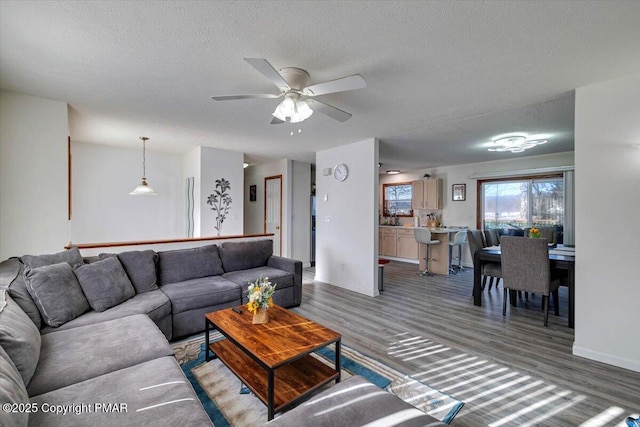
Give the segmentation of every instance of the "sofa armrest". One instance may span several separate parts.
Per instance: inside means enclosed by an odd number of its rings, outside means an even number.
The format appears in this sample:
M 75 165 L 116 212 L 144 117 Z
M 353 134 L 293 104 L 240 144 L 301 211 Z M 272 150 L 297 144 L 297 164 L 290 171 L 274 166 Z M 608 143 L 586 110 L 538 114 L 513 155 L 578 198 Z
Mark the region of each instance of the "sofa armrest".
M 271 255 L 267 261 L 267 266 L 292 273 L 294 276 L 294 306 L 297 306 L 301 304 L 302 288 L 302 262 L 297 260 L 274 255 Z

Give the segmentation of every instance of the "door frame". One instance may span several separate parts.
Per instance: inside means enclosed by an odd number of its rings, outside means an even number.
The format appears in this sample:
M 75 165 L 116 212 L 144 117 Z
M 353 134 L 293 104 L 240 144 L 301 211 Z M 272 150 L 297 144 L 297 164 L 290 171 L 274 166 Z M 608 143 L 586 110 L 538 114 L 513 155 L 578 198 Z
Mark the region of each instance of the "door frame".
M 281 256 L 282 252 L 282 232 L 283 226 L 282 219 L 283 211 L 282 213 L 283 202 L 282 185 L 283 183 L 282 174 L 278 175 L 270 176 L 264 178 L 264 195 L 263 218 L 263 231 L 266 235 L 267 231 L 267 225 L 266 221 L 267 211 L 267 180 L 280 179 L 280 204 L 279 233 L 279 252 L 277 255 Z

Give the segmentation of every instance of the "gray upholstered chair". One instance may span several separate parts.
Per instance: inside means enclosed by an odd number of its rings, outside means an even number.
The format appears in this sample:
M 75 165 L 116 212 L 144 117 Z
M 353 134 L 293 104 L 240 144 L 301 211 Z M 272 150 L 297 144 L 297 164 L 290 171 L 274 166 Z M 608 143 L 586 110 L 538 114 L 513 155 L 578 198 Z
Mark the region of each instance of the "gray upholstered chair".
M 493 229 L 485 229 L 484 231 L 486 246 L 498 246 L 500 242 L 499 243 L 499 239 L 497 230 Z
M 536 227 L 540 230 L 541 238 L 546 239 L 548 243 L 557 244 L 557 227 Z M 524 236 L 529 237 L 530 226 L 524 229 Z
M 548 325 L 549 296 L 553 293 L 555 314 L 559 316 L 558 294 L 559 280 L 551 280 L 551 275 L 547 241 L 543 239 L 534 239 L 522 237 L 512 237 L 504 236 L 501 241 L 501 256 L 504 294 L 503 305 L 503 315 L 506 315 L 507 295 L 507 289 L 512 290 L 539 293 L 543 296 L 544 326 Z
M 414 228 L 414 234 L 415 240 L 420 244 L 426 245 L 425 256 L 425 270 L 420 274 L 425 275 L 430 275 L 428 268 L 428 264 L 430 259 L 430 246 L 436 244 L 440 244 L 440 240 L 431 240 L 431 232 L 426 228 Z
M 484 276 L 482 284 L 482 290 L 485 289 L 487 277 L 490 277 L 489 291 L 493 285 L 493 279 L 496 278 L 496 289 L 499 282 L 502 277 L 501 264 L 490 262 L 483 265 L 481 274 Z M 468 230 L 467 235 L 472 258 L 476 251 L 486 246 L 484 239 L 484 233 L 480 230 Z
M 464 271 L 462 265 L 462 246 L 467 243 L 467 231 L 458 231 L 454 236 L 452 240 L 449 241 L 449 272 L 455 274 L 459 271 Z M 454 248 L 458 248 L 458 256 L 456 257 L 453 256 Z M 457 265 L 452 264 L 454 259 L 458 260 L 457 261 Z

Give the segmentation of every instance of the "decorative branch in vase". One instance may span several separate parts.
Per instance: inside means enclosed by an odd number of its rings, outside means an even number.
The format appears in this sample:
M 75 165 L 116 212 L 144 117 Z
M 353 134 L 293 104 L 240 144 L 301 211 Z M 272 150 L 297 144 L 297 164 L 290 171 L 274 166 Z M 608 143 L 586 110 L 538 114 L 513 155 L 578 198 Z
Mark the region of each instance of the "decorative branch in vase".
M 216 224 L 215 229 L 219 237 L 221 235 L 222 225 L 229 211 L 232 201 L 232 199 L 228 193 L 230 189 L 230 182 L 224 178 L 220 178 L 215 181 L 215 188 L 212 194 L 208 197 L 207 202 L 211 207 L 212 210 L 216 212 Z

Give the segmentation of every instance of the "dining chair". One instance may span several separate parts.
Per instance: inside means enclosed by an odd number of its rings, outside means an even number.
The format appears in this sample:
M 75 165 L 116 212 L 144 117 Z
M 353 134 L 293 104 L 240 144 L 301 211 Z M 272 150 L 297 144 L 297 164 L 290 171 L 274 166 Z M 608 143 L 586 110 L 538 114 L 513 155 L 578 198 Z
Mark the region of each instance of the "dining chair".
M 440 244 L 440 240 L 431 240 L 431 232 L 426 228 L 414 228 L 414 234 L 415 240 L 420 244 L 426 245 L 425 256 L 425 270 L 421 274 L 425 276 L 431 275 L 428 270 L 429 260 L 431 260 L 430 255 L 430 245 Z
M 486 229 L 484 230 L 486 246 L 498 246 L 499 244 L 499 239 L 497 230 L 493 229 Z
M 501 257 L 504 294 L 503 299 L 503 316 L 506 316 L 507 290 L 541 293 L 543 299 L 544 319 L 544 327 L 548 326 L 549 297 L 553 294 L 555 316 L 559 315 L 558 289 L 560 281 L 551 279 L 551 273 L 547 241 L 543 239 L 533 239 L 521 237 L 512 237 L 504 236 L 501 241 Z
M 490 278 L 489 289 L 490 291 L 492 287 L 494 278 L 496 278 L 496 289 L 502 276 L 501 266 L 500 263 L 489 262 L 483 265 L 481 274 L 484 275 L 481 289 L 484 290 L 486 286 L 486 282 L 488 277 Z M 472 258 L 476 251 L 486 247 L 484 240 L 484 233 L 480 230 L 467 230 L 467 236 Z
M 452 240 L 449 241 L 449 272 L 452 273 L 457 274 L 458 271 L 464 271 L 462 265 L 462 246 L 467 243 L 467 235 L 466 231 L 458 231 L 454 236 Z M 457 247 L 458 249 L 458 256 L 454 258 L 453 255 L 453 249 Z M 458 260 L 457 261 L 457 265 L 452 264 L 454 259 Z

